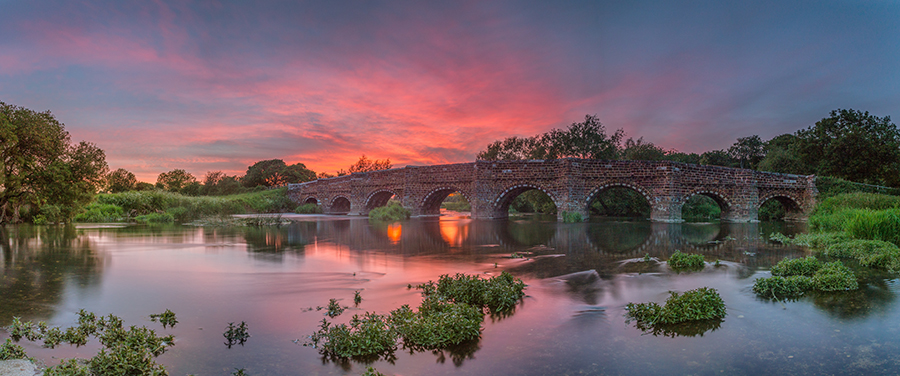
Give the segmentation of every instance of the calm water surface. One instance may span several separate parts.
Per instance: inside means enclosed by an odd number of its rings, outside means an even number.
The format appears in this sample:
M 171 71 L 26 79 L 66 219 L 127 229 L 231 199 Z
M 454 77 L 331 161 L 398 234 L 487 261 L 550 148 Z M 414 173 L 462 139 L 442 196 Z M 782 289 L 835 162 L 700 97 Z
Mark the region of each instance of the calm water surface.
M 244 367 L 249 375 L 361 374 L 367 365 L 355 362 L 336 363 L 323 360 L 313 348 L 300 346 L 324 316 L 314 309 L 334 298 L 351 307 L 354 290 L 362 290 L 363 302 L 335 320 L 346 323 L 352 314 L 373 311 L 385 314 L 403 304 L 419 305 L 419 292 L 406 288 L 451 273 L 494 275 L 506 270 L 527 281 L 527 296 L 512 317 L 485 321 L 481 340 L 443 353 L 397 351 L 395 361 L 380 360 L 370 364 L 385 374 L 419 375 L 714 374 L 745 375 L 770 374 L 896 374 L 900 368 L 900 320 L 897 280 L 873 274 L 862 275 L 860 292 L 814 296 L 787 303 L 758 300 L 750 289 L 755 278 L 769 276 L 768 268 L 782 258 L 805 256 L 805 250 L 767 242 L 772 230 L 791 234 L 806 230 L 799 224 L 660 224 L 608 221 L 579 224 L 559 224 L 533 217 L 496 222 L 446 217 L 414 220 L 397 225 L 373 225 L 364 219 L 322 218 L 271 228 L 221 228 L 78 225 L 66 227 L 5 227 L 0 238 L 0 325 L 8 325 L 13 315 L 61 326 L 75 325 L 78 309 L 121 316 L 127 325 L 143 325 L 177 337 L 176 345 L 158 359 L 174 375 L 225 375 Z M 629 302 L 664 301 L 670 291 L 682 291 L 704 286 L 717 288 L 726 303 L 728 315 L 721 323 L 657 334 L 645 333 L 625 322 L 623 306 Z M 664 260 L 676 250 L 703 254 L 710 265 L 702 272 L 676 274 L 663 266 L 635 262 L 647 255 Z M 48 350 L 23 341 L 28 353 L 52 365 L 61 358 L 93 356 L 97 344 Z M 222 334 L 229 322 L 247 322 L 251 336 L 246 345 L 226 348 Z M 167 330 L 149 321 L 148 314 L 174 310 L 180 324 Z

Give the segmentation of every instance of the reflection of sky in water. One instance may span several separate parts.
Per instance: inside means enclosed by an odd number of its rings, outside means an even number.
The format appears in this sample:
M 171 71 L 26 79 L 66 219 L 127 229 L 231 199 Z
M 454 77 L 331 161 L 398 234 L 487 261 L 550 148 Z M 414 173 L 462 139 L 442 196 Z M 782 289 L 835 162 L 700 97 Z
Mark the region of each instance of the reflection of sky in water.
M 456 218 L 403 221 L 394 228 L 371 224 L 366 219 L 298 223 L 278 228 L 196 228 L 192 227 L 62 228 L 13 227 L 5 230 L 0 261 L 0 325 L 6 325 L 13 314 L 61 325 L 73 325 L 78 309 L 121 315 L 128 325 L 144 325 L 177 336 L 177 345 L 159 359 L 174 374 L 221 374 L 223 369 L 246 368 L 249 374 L 343 373 L 341 365 L 323 364 L 314 350 L 292 342 L 311 334 L 324 316 L 314 308 L 325 305 L 331 297 L 352 308 L 353 291 L 360 290 L 364 302 L 337 319 L 340 323 L 367 311 L 387 313 L 403 304 L 419 305 L 419 292 L 406 288 L 446 274 L 466 273 L 490 276 L 506 269 L 526 279 L 528 296 L 513 316 L 501 319 L 486 318 L 482 340 L 465 349 L 441 354 L 398 352 L 395 364 L 378 361 L 373 366 L 387 374 L 575 374 L 823 374 L 891 374 L 900 356 L 900 316 L 896 303 L 897 283 L 877 275 L 866 276 L 859 292 L 812 296 L 792 303 L 759 301 L 750 291 L 754 278 L 768 275 L 765 269 L 783 258 L 804 256 L 803 251 L 766 242 L 771 231 L 802 231 L 765 224 L 685 225 L 634 223 L 559 224 L 535 219 L 484 221 Z M 728 306 L 728 315 L 720 325 L 691 337 L 652 336 L 625 323 L 623 307 L 628 302 L 664 301 L 670 291 L 682 291 L 703 286 L 717 288 Z M 710 264 L 719 259 L 723 264 L 697 273 L 675 274 L 664 268 L 629 269 L 646 254 L 663 261 L 676 249 L 703 254 Z M 91 356 L 97 347 L 43 349 L 29 343 L 28 353 L 52 363 L 60 357 Z M 251 337 L 245 346 L 228 349 L 222 344 L 222 333 L 229 322 L 247 321 Z M 171 308 L 180 319 L 177 328 L 162 330 L 146 316 Z M 351 373 L 362 373 L 365 365 L 350 363 Z M 525 258 L 510 258 L 513 252 L 525 254 Z

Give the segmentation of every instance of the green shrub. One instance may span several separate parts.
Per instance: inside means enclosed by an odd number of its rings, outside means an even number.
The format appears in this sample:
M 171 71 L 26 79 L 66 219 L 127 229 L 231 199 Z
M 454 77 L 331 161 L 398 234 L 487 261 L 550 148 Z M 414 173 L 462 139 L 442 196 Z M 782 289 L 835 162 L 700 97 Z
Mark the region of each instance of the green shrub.
M 376 221 L 395 221 L 409 218 L 411 214 L 410 211 L 404 208 L 399 203 L 393 202 L 390 204 L 373 209 L 369 214 L 369 219 Z
M 813 256 L 809 256 L 805 258 L 791 259 L 784 259 L 771 268 L 771 272 L 773 276 L 780 276 L 784 277 L 795 276 L 804 276 L 811 277 L 820 269 L 821 263 Z
M 851 269 L 838 262 L 831 262 L 823 265 L 812 278 L 816 290 L 824 291 L 839 291 L 854 290 L 858 289 L 858 284 L 855 275 Z
M 807 291 L 813 289 L 814 285 L 812 278 L 808 276 L 797 275 L 788 277 L 776 276 L 765 278 L 759 278 L 754 281 L 753 292 L 762 297 L 773 299 L 789 299 L 796 298 L 803 295 Z
M 636 320 L 645 325 L 672 324 L 698 320 L 720 319 L 726 316 L 726 308 L 724 302 L 715 289 L 704 287 L 687 291 L 680 295 L 676 292 L 671 292 L 663 307 L 654 302 L 646 303 L 628 303 L 625 308 L 627 321 Z
M 74 217 L 74 221 L 79 222 L 113 222 L 122 221 L 124 218 L 124 211 L 121 207 L 111 204 L 103 204 L 95 202 L 85 207 L 85 211 L 78 214 Z
M 309 204 L 304 204 L 297 207 L 293 212 L 300 214 L 319 214 L 323 213 L 323 209 L 319 205 L 311 203 L 307 203 Z
M 675 270 L 698 270 L 703 269 L 705 265 L 703 255 L 682 253 L 677 249 L 671 256 L 667 262 L 670 267 Z

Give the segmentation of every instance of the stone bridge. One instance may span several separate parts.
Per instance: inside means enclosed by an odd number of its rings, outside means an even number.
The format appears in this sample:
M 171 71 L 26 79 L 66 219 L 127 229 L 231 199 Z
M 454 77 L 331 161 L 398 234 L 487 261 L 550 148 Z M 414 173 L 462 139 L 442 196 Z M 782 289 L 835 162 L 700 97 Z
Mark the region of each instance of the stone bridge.
M 613 188 L 627 188 L 638 192 L 649 202 L 651 209 L 650 220 L 662 222 L 682 222 L 682 205 L 693 195 L 705 195 L 716 201 L 722 210 L 722 220 L 737 222 L 755 221 L 762 204 L 773 198 L 783 204 L 790 219 L 805 219 L 814 205 L 817 194 L 814 177 L 762 172 L 746 169 L 696 165 L 670 161 L 645 161 L 558 159 L 552 160 L 481 161 L 467 163 L 425 166 L 415 166 L 361 173 L 289 185 L 288 192 L 289 198 L 298 203 L 314 203 L 321 206 L 326 213 L 366 215 L 374 208 L 385 205 L 394 195 L 415 216 L 439 215 L 441 202 L 451 193 L 458 192 L 469 201 L 473 218 L 506 218 L 509 206 L 515 197 L 529 190 L 536 189 L 546 193 L 556 205 L 559 220 L 567 213 L 577 213 L 587 220 L 590 203 L 605 190 Z

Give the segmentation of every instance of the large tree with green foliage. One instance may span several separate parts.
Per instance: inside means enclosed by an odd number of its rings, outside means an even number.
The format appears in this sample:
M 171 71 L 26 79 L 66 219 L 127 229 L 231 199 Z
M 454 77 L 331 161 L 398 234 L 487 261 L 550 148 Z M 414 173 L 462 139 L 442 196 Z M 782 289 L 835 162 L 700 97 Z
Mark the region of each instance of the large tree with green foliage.
M 106 180 L 106 190 L 112 193 L 116 193 L 134 190 L 135 186 L 137 183 L 136 176 L 132 173 L 122 168 L 119 168 L 107 175 Z
M 760 161 L 765 155 L 764 150 L 764 143 L 758 135 L 754 135 L 752 136 L 738 138 L 736 142 L 728 149 L 728 153 L 731 157 L 739 162 L 738 165 L 741 168 L 755 168 Z
M 182 169 L 176 169 L 171 171 L 162 173 L 159 174 L 156 184 L 157 188 L 166 190 L 172 192 L 180 192 L 185 188 L 197 182 L 196 178 L 191 174 Z
M 0 223 L 20 222 L 20 208 L 29 207 L 33 215 L 45 210 L 51 222 L 70 220 L 81 206 L 89 201 L 99 188 L 108 169 L 103 151 L 91 143 L 81 142 L 75 145 L 70 144 L 70 136 L 63 126 L 49 111 L 39 112 L 0 102 L 0 188 Z
M 802 162 L 811 167 L 812 171 L 819 175 L 832 176 L 856 182 L 893 186 L 900 186 L 900 132 L 895 124 L 891 123 L 889 116 L 878 117 L 862 111 L 838 109 L 830 112 L 830 116 L 819 121 L 813 126 L 797 132 L 794 149 Z
M 316 179 L 316 174 L 301 163 L 288 166 L 283 160 L 277 159 L 267 160 L 259 161 L 248 167 L 247 173 L 242 179 L 242 184 L 246 187 L 266 186 L 269 187 L 304 182 Z
M 611 135 L 607 135 L 605 128 L 595 115 L 586 115 L 584 121 L 573 123 L 565 129 L 553 129 L 543 134 L 525 138 L 519 137 L 511 137 L 501 141 L 496 141 L 490 144 L 478 154 L 477 159 L 482 160 L 512 160 L 535 159 L 579 158 L 588 159 L 617 159 L 620 154 L 620 145 L 624 136 L 624 131 L 620 129 L 616 131 Z

